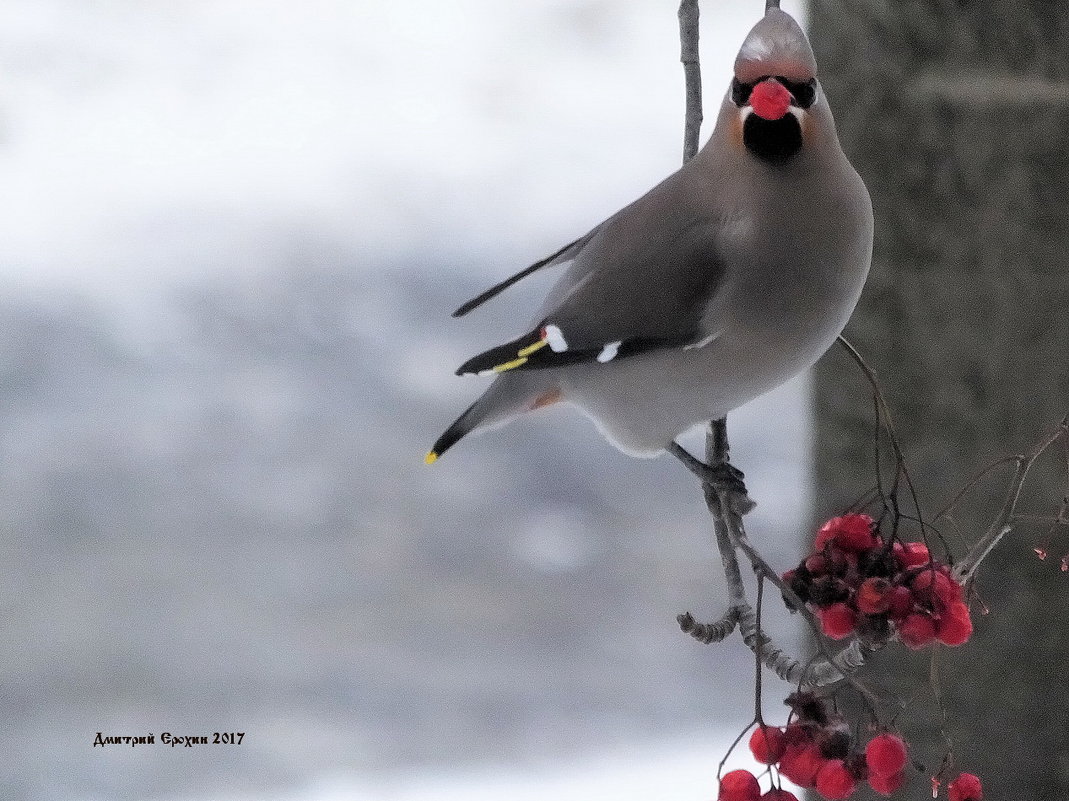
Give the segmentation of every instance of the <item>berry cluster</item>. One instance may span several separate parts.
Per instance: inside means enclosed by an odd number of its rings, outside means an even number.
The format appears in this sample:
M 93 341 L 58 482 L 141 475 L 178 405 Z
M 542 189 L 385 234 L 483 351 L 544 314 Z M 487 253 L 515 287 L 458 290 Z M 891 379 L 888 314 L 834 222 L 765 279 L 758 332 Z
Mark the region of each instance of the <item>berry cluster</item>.
M 832 639 L 843 639 L 854 633 L 868 645 L 879 646 L 890 640 L 896 634 L 910 649 L 920 649 L 936 640 L 950 646 L 963 645 L 972 634 L 972 624 L 960 585 L 951 577 L 949 566 L 931 556 L 926 545 L 920 542 L 885 542 L 877 531 L 873 519 L 865 514 L 847 514 L 827 521 L 816 534 L 813 552 L 794 569 L 784 574 L 783 579 L 801 600 L 815 608 L 824 633 Z
M 775 768 L 775 773 L 803 788 L 812 788 L 829 801 L 842 801 L 851 797 L 861 782 L 867 782 L 874 792 L 890 797 L 904 784 L 908 758 L 907 747 L 902 738 L 889 732 L 880 733 L 871 739 L 863 750 L 854 747 L 848 725 L 842 716 L 833 712 L 825 700 L 810 692 L 797 692 L 788 697 L 787 703 L 792 709 L 791 722 L 785 727 L 759 725 L 750 736 L 749 748 L 756 762 Z M 797 801 L 797 796 L 786 790 L 772 787 L 762 795 L 758 778 L 748 770 L 736 770 L 723 775 L 720 784 L 719 801 Z M 975 775 L 963 773 L 948 785 L 948 801 L 983 801 L 980 780 Z
M 787 699 L 794 712 L 794 721 L 784 728 L 761 726 L 754 730 L 749 741 L 751 753 L 758 762 L 776 767 L 780 775 L 803 788 L 815 788 L 820 795 L 831 801 L 840 801 L 853 795 L 859 782 L 867 781 L 875 791 L 889 796 L 904 783 L 907 754 L 905 744 L 898 736 L 884 733 L 873 738 L 863 752 L 853 749 L 849 727 L 841 716 L 830 713 L 823 701 L 808 693 L 795 693 Z M 759 796 L 730 795 L 726 797 L 721 790 L 721 801 L 752 801 Z
M 792 710 L 790 725 L 782 727 L 759 725 L 749 737 L 749 750 L 760 764 L 774 767 L 779 775 L 801 787 L 813 788 L 829 801 L 849 799 L 862 781 L 883 796 L 892 796 L 905 782 L 905 769 L 910 758 L 902 738 L 885 731 L 868 741 L 864 750 L 854 748 L 847 721 L 829 708 L 825 700 L 812 693 L 796 692 L 786 699 Z M 757 776 L 747 770 L 733 770 L 722 778 L 718 801 L 798 801 L 792 792 L 774 787 L 762 795 Z M 970 773 L 963 773 L 947 787 L 949 801 L 982 801 L 979 778 Z
M 859 782 L 866 780 L 875 792 L 890 797 L 904 784 L 907 750 L 905 742 L 895 734 L 883 733 L 870 740 L 864 752 L 851 752 L 845 724 L 837 722 L 815 732 L 805 724 L 793 723 L 784 728 L 761 726 L 754 731 L 749 742 L 751 751 L 757 761 L 777 767 L 780 775 L 803 787 L 816 789 L 819 794 L 830 801 L 841 801 L 853 795 Z M 718 801 L 798 801 L 797 796 L 785 789 L 772 787 L 762 795 L 758 778 L 748 770 L 734 770 L 721 777 Z M 948 801 L 982 801 L 982 787 L 979 777 L 963 772 L 948 785 Z

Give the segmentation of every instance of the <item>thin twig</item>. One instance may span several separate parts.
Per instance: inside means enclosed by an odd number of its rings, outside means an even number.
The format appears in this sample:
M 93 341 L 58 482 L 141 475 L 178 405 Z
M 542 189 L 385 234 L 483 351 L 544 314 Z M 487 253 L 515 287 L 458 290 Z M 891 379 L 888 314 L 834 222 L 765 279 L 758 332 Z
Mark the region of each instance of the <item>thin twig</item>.
M 721 642 L 733 633 L 737 626 L 739 617 L 737 608 L 729 607 L 720 620 L 710 623 L 699 623 L 690 612 L 683 613 L 677 616 L 677 622 L 681 630 L 703 644 L 712 644 Z
M 841 335 L 836 339 L 862 370 L 871 386 L 878 409 L 877 419 L 882 414 L 885 429 L 895 455 L 896 467 L 895 479 L 891 490 L 890 499 L 894 508 L 896 531 L 899 514 L 897 499 L 897 487 L 899 478 L 904 479 L 912 500 L 923 539 L 927 542 L 927 526 L 924 521 L 917 491 L 911 476 L 893 424 L 889 408 L 878 383 L 875 372 L 851 343 Z M 940 537 L 940 541 L 946 549 L 946 544 Z
M 1043 439 L 1031 453 L 1018 458 L 1015 472 L 1008 488 L 1005 502 L 986 533 L 960 562 L 954 567 L 954 577 L 960 583 L 964 584 L 972 578 L 982 562 L 1003 537 L 1012 530 L 1011 520 L 1015 512 L 1025 480 L 1030 469 L 1038 458 L 1061 437 L 1069 435 L 1069 415 L 1061 420 L 1061 422 L 1055 431 Z
M 681 45 L 680 58 L 684 70 L 686 99 L 683 153 L 683 163 L 689 161 L 698 151 L 700 128 L 703 120 L 701 75 L 698 43 L 699 39 L 699 0 L 681 0 L 678 12 Z
M 1012 462 L 1019 467 L 1021 461 L 1027 457 L 1019 455 L 1003 456 L 992 462 L 980 470 L 961 488 L 950 502 L 931 519 L 933 524 L 943 517 L 948 515 L 964 496 L 990 472 L 1003 465 Z
M 758 723 L 763 723 L 762 714 L 762 699 L 763 677 L 761 669 L 762 661 L 762 651 L 760 639 L 754 653 L 756 662 L 755 671 L 755 716 Z M 757 580 L 756 617 L 758 633 L 761 634 L 761 623 L 763 611 L 764 581 L 760 575 Z

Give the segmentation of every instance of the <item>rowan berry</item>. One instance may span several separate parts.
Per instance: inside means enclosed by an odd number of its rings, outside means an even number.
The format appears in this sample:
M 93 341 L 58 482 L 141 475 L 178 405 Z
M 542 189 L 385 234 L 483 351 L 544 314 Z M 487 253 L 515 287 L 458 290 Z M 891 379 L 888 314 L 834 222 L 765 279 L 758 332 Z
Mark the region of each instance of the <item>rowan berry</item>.
M 890 597 L 889 615 L 896 621 L 903 619 L 913 610 L 915 603 L 912 591 L 907 587 L 898 585 L 893 588 Z
M 866 579 L 859 586 L 856 595 L 855 601 L 858 611 L 867 615 L 880 614 L 889 611 L 891 604 L 892 584 L 884 578 L 875 577 Z
M 753 774 L 746 770 L 734 770 L 724 775 L 720 780 L 719 801 L 758 801 L 761 795 L 759 782 Z
M 772 788 L 761 797 L 761 801 L 799 801 L 796 795 L 786 790 L 778 788 Z
M 753 732 L 749 740 L 749 747 L 756 761 L 766 765 L 777 763 L 782 756 L 787 745 L 784 730 L 774 727 L 759 725 Z
M 896 543 L 893 550 L 901 562 L 904 568 L 917 567 L 928 564 L 931 560 L 930 552 L 926 545 L 921 542 L 911 542 L 907 543 Z
M 948 793 L 949 801 L 982 801 L 982 788 L 980 780 L 976 775 L 968 773 L 961 773 L 955 780 L 951 781 L 948 787 Z
M 817 774 L 815 784 L 816 790 L 826 798 L 832 801 L 841 801 L 852 795 L 856 787 L 856 780 L 846 767 L 843 761 L 839 759 L 833 759 L 824 763 Z
M 936 624 L 936 636 L 939 641 L 949 646 L 959 646 L 968 641 L 971 636 L 973 628 L 968 608 L 962 601 L 950 606 L 939 618 Z
M 904 644 L 912 650 L 919 650 L 933 641 L 935 636 L 935 625 L 931 618 L 922 614 L 915 613 L 907 616 L 898 627 L 899 636 Z
M 869 786 L 876 792 L 886 796 L 891 796 L 904 784 L 905 778 L 904 771 L 886 776 L 882 776 L 871 772 L 868 779 Z
M 907 757 L 907 749 L 903 739 L 887 732 L 872 739 L 866 747 L 866 762 L 871 775 L 889 776 L 902 771 L 906 765 Z
M 832 639 L 838 640 L 846 638 L 854 631 L 856 620 L 856 612 L 844 603 L 840 602 L 831 605 L 824 609 L 818 611 L 821 626 L 825 635 Z
M 802 746 L 792 745 L 787 747 L 779 763 L 779 770 L 781 774 L 794 783 L 800 786 L 809 788 L 814 786 L 816 776 L 825 761 L 815 743 Z

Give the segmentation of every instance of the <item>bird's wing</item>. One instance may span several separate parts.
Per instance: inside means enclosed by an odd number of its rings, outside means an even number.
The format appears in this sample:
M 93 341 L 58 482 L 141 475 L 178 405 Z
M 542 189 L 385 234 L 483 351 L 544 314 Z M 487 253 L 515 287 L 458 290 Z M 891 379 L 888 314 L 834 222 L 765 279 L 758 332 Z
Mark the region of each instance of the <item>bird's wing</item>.
M 604 363 L 656 350 L 697 347 L 707 344 L 718 332 L 706 314 L 725 280 L 725 263 L 716 249 L 716 226 L 701 218 L 666 220 L 662 226 L 636 228 L 630 214 L 610 219 L 560 281 L 561 293 L 533 330 L 510 342 L 484 352 L 462 365 L 457 374 L 483 374 L 554 367 L 583 363 Z
M 526 277 L 543 268 L 560 264 L 575 258 L 578 253 L 594 236 L 601 226 L 597 226 L 582 237 L 568 244 L 549 256 L 533 264 L 501 282 L 491 287 L 479 295 L 463 304 L 453 312 L 452 317 L 462 317 Z

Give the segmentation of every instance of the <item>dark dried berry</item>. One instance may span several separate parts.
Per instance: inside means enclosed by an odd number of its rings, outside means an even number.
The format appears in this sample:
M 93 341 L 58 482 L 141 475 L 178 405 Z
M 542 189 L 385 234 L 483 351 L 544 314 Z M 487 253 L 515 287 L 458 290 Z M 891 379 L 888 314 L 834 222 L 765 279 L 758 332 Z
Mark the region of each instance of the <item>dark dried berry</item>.
M 859 555 L 858 566 L 861 573 L 867 577 L 880 577 L 887 578 L 897 572 L 898 566 L 897 560 L 890 548 L 880 547 Z
M 825 758 L 846 760 L 850 753 L 851 739 L 849 729 L 845 724 L 837 724 L 820 731 L 817 736 L 817 742 L 821 753 Z
M 795 573 L 787 583 L 790 588 L 799 598 L 803 602 L 808 604 L 811 600 L 811 589 L 812 585 L 810 580 L 804 577 L 799 573 Z M 792 605 L 788 602 L 789 607 Z
M 815 724 L 819 727 L 825 727 L 829 721 L 828 713 L 825 701 L 810 692 L 798 691 L 790 694 L 784 701 L 794 712 L 799 722 L 805 724 Z
M 872 644 L 888 642 L 892 635 L 892 631 L 889 619 L 886 615 L 859 615 L 856 624 L 856 630 L 859 636 Z
M 851 755 L 845 760 L 848 767 L 856 778 L 860 781 L 862 781 L 868 778 L 869 772 L 865 753 L 859 752 Z
M 850 596 L 849 586 L 842 580 L 828 576 L 815 580 L 809 589 L 810 602 L 819 607 L 825 607 L 837 602 L 845 602 Z

